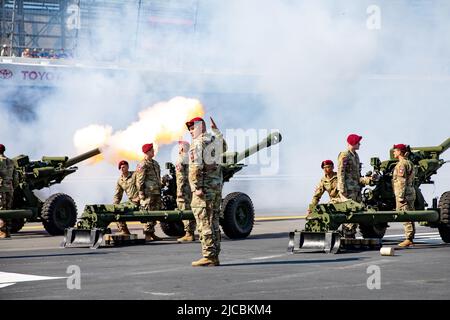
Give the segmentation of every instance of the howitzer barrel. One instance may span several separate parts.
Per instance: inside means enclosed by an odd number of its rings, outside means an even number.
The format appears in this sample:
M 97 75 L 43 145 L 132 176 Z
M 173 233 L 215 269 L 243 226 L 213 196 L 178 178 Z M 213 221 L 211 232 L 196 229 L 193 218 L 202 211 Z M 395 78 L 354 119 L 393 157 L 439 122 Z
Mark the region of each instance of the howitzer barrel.
M 439 212 L 434 210 L 419 210 L 415 211 L 398 211 L 400 212 L 392 211 L 361 212 L 353 213 L 349 218 L 344 214 L 331 214 L 330 217 L 335 223 L 350 223 L 371 224 L 375 224 L 389 222 L 408 222 L 412 221 L 419 222 L 423 221 L 426 222 L 438 222 L 440 218 Z
M 74 165 L 78 163 L 93 157 L 100 154 L 101 152 L 102 151 L 98 148 L 97 148 L 84 153 L 79 155 L 72 158 L 68 159 L 64 166 L 67 167 L 69 167 Z
M 429 147 L 411 147 L 411 150 L 417 150 L 427 152 L 436 152 L 440 154 L 444 153 L 446 150 L 450 148 L 450 138 L 447 138 L 444 142 L 437 146 Z
M 260 142 L 258 144 L 254 145 L 240 153 L 224 153 L 224 162 L 227 164 L 235 164 L 265 148 L 278 144 L 282 139 L 282 135 L 278 132 L 273 132 Z
M 4 219 L 8 219 L 27 218 L 32 218 L 33 216 L 33 212 L 30 210 L 0 210 L 0 218 Z

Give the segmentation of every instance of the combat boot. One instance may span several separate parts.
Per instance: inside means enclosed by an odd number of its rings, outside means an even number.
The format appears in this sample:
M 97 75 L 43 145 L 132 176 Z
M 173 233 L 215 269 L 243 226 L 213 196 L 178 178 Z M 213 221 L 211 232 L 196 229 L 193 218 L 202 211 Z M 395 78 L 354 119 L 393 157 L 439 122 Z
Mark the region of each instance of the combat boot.
M 182 237 L 177 239 L 177 242 L 190 242 L 195 241 L 195 237 L 194 233 L 186 232 L 186 234 Z
M 8 230 L 0 230 L 0 239 L 10 238 L 10 234 Z
M 129 235 L 131 234 L 128 228 L 126 223 L 122 222 L 124 223 L 118 223 L 118 230 L 120 235 Z
M 400 247 L 406 247 L 413 246 L 414 244 L 411 240 L 407 239 L 405 240 L 399 244 L 397 245 Z
M 204 257 L 194 262 L 193 261 L 191 265 L 194 267 L 201 266 L 219 266 L 220 264 L 218 257 L 215 257 L 207 258 Z
M 145 241 L 161 241 L 162 239 L 154 234 L 155 233 L 145 233 Z

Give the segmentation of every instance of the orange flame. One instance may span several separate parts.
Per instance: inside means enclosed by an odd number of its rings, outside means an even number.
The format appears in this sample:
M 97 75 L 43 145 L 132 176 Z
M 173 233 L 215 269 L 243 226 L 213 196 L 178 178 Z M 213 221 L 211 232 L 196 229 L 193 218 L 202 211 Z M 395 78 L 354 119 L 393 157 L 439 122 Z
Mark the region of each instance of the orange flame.
M 138 116 L 138 121 L 132 123 L 125 130 L 114 132 L 111 126 L 97 125 L 91 125 L 77 131 L 74 136 L 74 142 L 75 146 L 80 153 L 100 146 L 103 154 L 92 159 L 91 163 L 97 163 L 105 159 L 109 162 L 115 164 L 122 159 L 133 160 L 141 160 L 144 155 L 141 149 L 142 145 L 146 143 L 153 143 L 156 153 L 161 145 L 168 144 L 179 140 L 186 131 L 185 122 L 197 116 L 204 116 L 204 111 L 203 107 L 199 100 L 180 97 L 175 97 L 168 101 L 158 103 L 140 112 Z

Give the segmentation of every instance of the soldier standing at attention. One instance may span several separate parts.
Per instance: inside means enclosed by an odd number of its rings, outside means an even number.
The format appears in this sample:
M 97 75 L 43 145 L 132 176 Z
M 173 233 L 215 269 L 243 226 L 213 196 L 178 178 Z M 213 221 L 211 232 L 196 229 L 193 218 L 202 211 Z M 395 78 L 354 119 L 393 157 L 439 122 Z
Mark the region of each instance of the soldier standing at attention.
M 192 262 L 192 266 L 216 266 L 220 265 L 219 259 L 220 247 L 220 239 L 219 212 L 216 207 L 219 202 L 217 197 L 221 197 L 222 173 L 220 168 L 221 158 L 223 151 L 223 138 L 221 136 L 215 136 L 207 133 L 205 121 L 201 118 L 197 117 L 186 123 L 192 137 L 192 142 L 189 152 L 189 180 L 192 193 L 192 200 L 191 205 L 196 221 L 202 247 L 202 253 L 203 257 L 197 261 Z M 212 120 L 212 127 L 214 131 L 217 128 Z
M 178 145 L 179 149 L 179 155 L 176 164 L 176 172 L 177 194 L 177 208 L 180 210 L 190 210 L 191 208 L 192 192 L 189 183 L 189 154 L 190 144 L 185 141 L 179 141 Z M 186 242 L 195 241 L 195 234 L 196 224 L 195 220 L 183 220 L 185 235 L 177 240 L 179 242 Z
M 116 189 L 113 200 L 113 204 L 120 204 L 124 191 L 127 196 L 130 202 L 136 205 L 139 205 L 139 198 L 138 191 L 136 185 L 136 177 L 133 171 L 129 171 L 129 165 L 127 161 L 123 160 L 118 163 L 118 169 L 122 172 L 116 184 Z M 121 234 L 128 235 L 130 234 L 129 230 L 125 221 L 118 221 L 117 224 L 118 229 Z
M 330 160 L 325 160 L 321 162 L 321 167 L 324 172 L 324 177 L 320 181 L 315 190 L 310 206 L 308 210 L 308 216 L 311 212 L 311 208 L 315 207 L 319 203 L 322 196 L 326 191 L 330 198 L 330 203 L 336 203 L 340 201 L 339 193 L 337 187 L 337 174 L 334 170 L 334 163 Z
M 135 174 L 136 174 L 136 184 L 140 201 L 140 205 L 143 210 L 161 210 L 162 206 L 161 197 L 161 173 L 159 163 L 153 159 L 154 155 L 153 143 L 142 145 L 142 150 L 146 157 L 138 164 Z M 155 229 L 156 221 L 146 222 L 144 229 L 145 241 L 160 240 L 162 239 L 155 235 Z
M 4 145 L 0 143 L 0 210 L 5 210 L 12 209 L 14 188 L 16 187 L 17 181 L 16 171 L 15 170 L 13 161 L 4 155 L 6 149 Z M 7 221 L 0 218 L 0 239 L 9 238 L 10 236 L 9 230 L 7 225 Z
M 416 196 L 414 185 L 415 173 L 413 163 L 407 159 L 407 146 L 403 144 L 398 144 L 393 146 L 393 152 L 394 158 L 398 159 L 398 162 L 395 167 L 393 172 L 392 183 L 396 199 L 396 211 L 405 211 L 414 210 L 414 204 Z M 415 234 L 415 227 L 414 222 L 404 222 L 405 240 L 398 245 L 401 247 L 413 246 L 413 241 Z
M 362 202 L 362 197 L 361 190 L 363 186 L 369 184 L 372 178 L 368 177 L 362 177 L 360 172 L 361 168 L 359 156 L 356 151 L 360 149 L 360 142 L 363 137 L 355 134 L 350 134 L 347 138 L 347 150 L 340 153 L 338 157 L 338 161 L 337 182 L 339 194 L 341 201 L 353 200 L 358 202 Z M 350 223 L 348 224 L 343 224 L 342 227 L 345 237 L 355 238 L 356 232 L 357 224 Z

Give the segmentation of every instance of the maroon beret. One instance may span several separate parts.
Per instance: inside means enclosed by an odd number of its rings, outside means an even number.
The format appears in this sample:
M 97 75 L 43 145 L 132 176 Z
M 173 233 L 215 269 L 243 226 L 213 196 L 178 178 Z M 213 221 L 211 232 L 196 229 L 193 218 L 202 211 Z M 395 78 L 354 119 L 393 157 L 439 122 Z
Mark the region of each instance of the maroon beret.
M 397 149 L 401 151 L 403 153 L 405 153 L 407 150 L 407 146 L 404 144 L 395 144 L 393 147 L 393 149 Z
M 362 138 L 363 137 L 355 134 L 351 134 L 347 137 L 347 141 L 351 146 L 355 145 L 361 141 Z
M 120 170 L 122 165 L 126 165 L 129 166 L 128 162 L 124 160 L 121 160 L 118 164 L 118 169 Z
M 147 153 L 149 151 L 153 149 L 153 143 L 149 143 L 151 144 L 144 144 L 142 147 L 142 149 L 143 153 Z
M 200 117 L 196 117 L 190 120 L 191 121 L 186 122 L 186 125 L 188 129 L 194 125 L 196 121 L 197 122 L 202 122 L 204 127 L 205 127 L 205 121 Z
M 6 149 L 4 145 L 2 144 L 0 144 L 0 151 L 1 153 L 5 152 Z
M 322 160 L 321 167 L 323 170 L 324 166 L 328 166 L 329 165 L 334 166 L 334 165 L 333 161 L 329 160 L 324 160 L 323 162 Z

